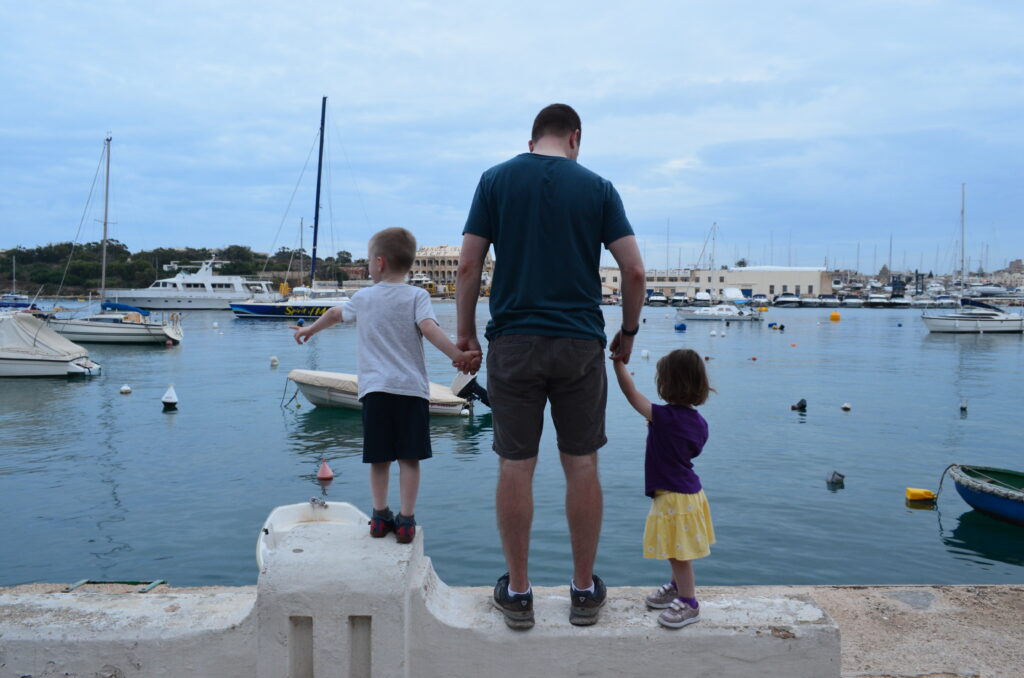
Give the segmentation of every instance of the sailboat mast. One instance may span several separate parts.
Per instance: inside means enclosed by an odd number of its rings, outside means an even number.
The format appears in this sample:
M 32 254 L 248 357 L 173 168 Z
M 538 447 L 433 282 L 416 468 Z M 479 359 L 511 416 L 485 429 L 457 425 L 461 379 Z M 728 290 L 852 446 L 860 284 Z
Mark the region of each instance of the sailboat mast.
M 961 226 L 961 281 L 961 296 L 963 296 L 966 288 L 965 250 L 965 184 L 962 184 Z
M 108 136 L 105 140 L 105 154 L 106 158 L 105 179 L 104 204 L 103 229 L 101 264 L 101 273 L 100 298 L 101 304 L 105 296 L 107 248 L 108 226 L 109 186 L 110 164 L 110 146 L 112 137 Z
M 318 224 L 319 220 L 322 168 L 324 141 L 325 113 L 327 97 L 325 95 L 322 99 L 322 105 L 319 135 L 319 152 L 314 217 L 314 229 L 311 262 L 310 277 L 310 289 L 313 285 L 317 255 Z

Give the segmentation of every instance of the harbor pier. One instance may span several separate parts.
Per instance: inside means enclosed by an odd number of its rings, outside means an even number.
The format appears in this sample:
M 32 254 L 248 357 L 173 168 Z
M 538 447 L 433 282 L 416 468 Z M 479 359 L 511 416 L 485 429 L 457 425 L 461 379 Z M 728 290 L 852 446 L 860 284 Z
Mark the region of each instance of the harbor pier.
M 409 545 L 369 537 L 365 524 L 350 523 L 305 522 L 281 534 L 266 554 L 256 587 L 157 588 L 145 594 L 136 587 L 82 587 L 64 594 L 57 585 L 36 584 L 0 590 L 0 677 L 83 676 L 106 678 L 185 676 L 284 678 L 484 676 L 492 677 L 677 675 L 681 676 L 823 678 L 843 676 L 1012 676 L 1024 667 L 1024 631 L 1020 625 L 1024 587 L 702 587 L 702 622 L 677 631 L 660 628 L 643 603 L 644 588 L 612 588 L 597 626 L 580 628 L 569 625 L 566 587 L 535 588 L 537 623 L 531 631 L 511 631 L 490 603 L 490 588 L 449 586 L 439 579 L 423 549 L 426 529 Z

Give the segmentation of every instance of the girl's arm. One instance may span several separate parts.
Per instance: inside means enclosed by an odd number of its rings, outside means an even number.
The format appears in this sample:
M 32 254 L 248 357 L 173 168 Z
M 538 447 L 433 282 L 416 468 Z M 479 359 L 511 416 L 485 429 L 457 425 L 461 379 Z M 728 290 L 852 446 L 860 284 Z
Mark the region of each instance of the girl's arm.
M 628 372 L 626 364 L 620 360 L 614 360 L 613 365 L 619 386 L 625 396 L 632 407 L 649 421 L 652 419 L 652 405 L 650 400 L 636 389 L 634 382 Z
M 289 327 L 290 329 L 295 330 L 294 335 L 295 341 L 301 345 L 307 342 L 314 334 L 335 324 L 343 321 L 343 314 L 340 306 L 336 306 L 329 309 L 324 313 L 313 323 L 307 326 L 302 327 L 295 325 Z
M 462 351 L 452 342 L 433 318 L 425 318 L 418 325 L 424 337 L 432 344 L 452 360 L 452 364 L 461 371 L 468 374 L 475 374 L 480 367 L 482 352 L 478 350 L 472 350 Z

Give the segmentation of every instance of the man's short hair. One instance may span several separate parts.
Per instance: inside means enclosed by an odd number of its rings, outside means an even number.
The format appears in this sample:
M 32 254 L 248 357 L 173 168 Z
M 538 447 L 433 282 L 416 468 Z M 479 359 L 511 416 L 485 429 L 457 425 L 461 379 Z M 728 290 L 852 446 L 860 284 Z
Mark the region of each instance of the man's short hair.
M 545 136 L 550 135 L 558 137 L 565 137 L 577 130 L 581 130 L 581 121 L 579 116 L 573 108 L 565 104 L 556 103 L 547 106 L 538 113 L 534 121 L 532 131 L 532 141 L 536 142 Z
M 394 227 L 381 230 L 372 236 L 369 242 L 368 253 L 371 258 L 379 256 L 385 259 L 389 268 L 396 271 L 408 271 L 414 262 L 417 248 L 416 240 L 412 233 L 406 229 L 399 227 Z

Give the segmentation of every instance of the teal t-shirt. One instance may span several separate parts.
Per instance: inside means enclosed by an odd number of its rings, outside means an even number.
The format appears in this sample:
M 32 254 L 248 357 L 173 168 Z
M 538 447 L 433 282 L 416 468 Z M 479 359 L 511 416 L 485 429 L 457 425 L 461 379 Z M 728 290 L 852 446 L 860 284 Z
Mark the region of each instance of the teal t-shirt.
M 463 232 L 483 237 L 494 244 L 495 260 L 490 299 L 491 318 L 484 333 L 488 340 L 503 334 L 529 334 L 597 339 L 605 345 L 604 320 L 599 306 L 602 298 L 599 272 L 601 247 L 634 233 L 626 217 L 620 196 L 611 183 L 569 158 L 523 153 L 482 173 Z

